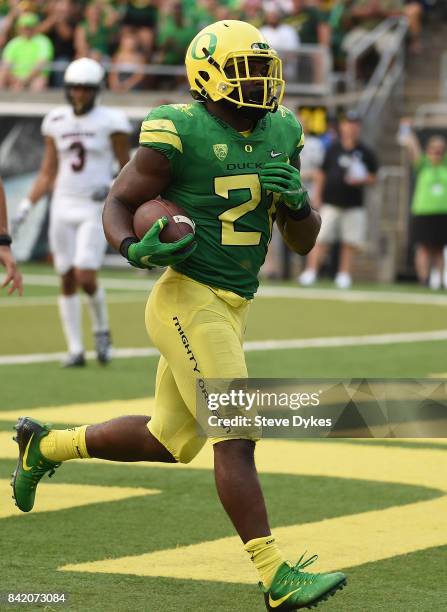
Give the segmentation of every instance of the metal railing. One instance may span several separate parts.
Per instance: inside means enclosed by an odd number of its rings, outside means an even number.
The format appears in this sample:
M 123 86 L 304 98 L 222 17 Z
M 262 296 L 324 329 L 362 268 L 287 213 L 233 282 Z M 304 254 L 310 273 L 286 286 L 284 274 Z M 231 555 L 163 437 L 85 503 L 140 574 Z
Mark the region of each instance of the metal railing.
M 385 55 L 395 55 L 395 46 L 401 44 L 408 29 L 408 24 L 405 18 L 390 17 L 381 22 L 377 27 L 366 33 L 347 51 L 346 68 L 346 85 L 348 90 L 352 91 L 357 89 L 359 85 L 357 72 L 360 59 L 368 52 L 374 49 L 381 49 L 381 63 L 383 63 Z M 373 82 L 367 84 L 373 86 Z
M 353 51 L 348 69 L 349 80 L 352 86 L 356 86 L 356 80 L 352 78 L 355 73 L 352 62 L 357 61 L 364 52 L 374 46 L 386 36 L 386 45 L 381 55 L 378 63 L 368 82 L 363 86 L 356 108 L 363 120 L 363 130 L 369 142 L 375 144 L 380 134 L 378 127 L 381 123 L 381 118 L 385 113 L 387 105 L 393 101 L 393 97 L 398 97 L 402 95 L 405 61 L 405 53 L 404 42 L 408 29 L 407 19 L 395 18 L 389 18 L 371 32 L 371 36 Z
M 385 166 L 379 169 L 376 186 L 371 190 L 367 202 L 368 224 L 368 235 L 367 252 L 377 258 L 377 279 L 381 282 L 394 282 L 401 267 L 407 250 L 408 236 L 408 213 L 409 183 L 408 170 L 400 166 Z
M 439 127 L 445 128 L 447 125 L 447 101 L 443 102 L 433 103 L 420 105 L 415 113 L 414 126 L 419 128 L 430 127 Z

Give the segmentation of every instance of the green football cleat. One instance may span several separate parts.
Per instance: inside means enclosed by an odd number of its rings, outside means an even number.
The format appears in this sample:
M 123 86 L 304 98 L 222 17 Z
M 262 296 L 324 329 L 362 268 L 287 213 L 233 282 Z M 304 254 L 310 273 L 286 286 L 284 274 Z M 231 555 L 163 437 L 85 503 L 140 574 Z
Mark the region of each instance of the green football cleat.
M 19 456 L 16 468 L 12 476 L 11 485 L 13 489 L 13 497 L 19 509 L 24 512 L 28 512 L 33 509 L 37 485 L 45 473 L 49 472 L 49 478 L 53 475 L 56 468 L 60 466 L 60 463 L 56 463 L 45 458 L 40 451 L 40 440 L 50 432 L 50 426 L 42 424 L 28 417 L 20 417 L 14 428 L 17 430 L 17 435 L 13 439 L 18 443 L 19 449 Z
M 304 561 L 302 555 L 296 565 L 292 566 L 286 562 L 282 563 L 276 573 L 269 589 L 267 589 L 260 583 L 260 587 L 264 594 L 267 611 L 291 611 L 306 608 L 316 607 L 320 602 L 327 599 L 347 584 L 346 576 L 342 572 L 328 573 L 307 573 L 302 570 L 317 559 L 317 554 Z

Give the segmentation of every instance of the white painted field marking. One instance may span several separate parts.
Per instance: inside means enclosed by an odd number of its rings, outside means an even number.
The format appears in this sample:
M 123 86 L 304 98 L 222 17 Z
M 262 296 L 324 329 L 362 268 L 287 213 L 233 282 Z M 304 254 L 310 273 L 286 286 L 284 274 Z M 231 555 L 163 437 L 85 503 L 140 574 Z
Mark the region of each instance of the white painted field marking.
M 0 308 L 23 307 L 50 306 L 57 307 L 57 296 L 34 296 L 32 297 L 12 297 L 9 299 L 0 299 Z M 133 293 L 107 294 L 107 304 L 122 303 L 145 304 L 148 294 L 142 292 L 138 294 Z M 88 304 L 86 300 L 81 298 L 84 304 Z
M 266 298 L 286 298 L 320 300 L 332 300 L 346 302 L 376 302 L 410 304 L 426 304 L 447 306 L 447 293 L 436 295 L 425 293 L 383 291 L 326 289 L 308 288 L 304 289 L 291 287 L 261 286 L 257 295 Z
M 148 277 L 147 279 L 133 279 L 105 278 L 101 277 L 101 285 L 105 288 L 123 290 L 131 289 L 144 291 L 152 288 L 156 281 Z M 60 285 L 60 281 L 58 277 L 53 275 L 39 274 L 24 274 L 24 285 L 43 286 L 57 287 Z
M 388 334 L 325 337 L 300 339 L 280 340 L 247 341 L 244 345 L 244 350 L 248 352 L 316 348 L 333 348 L 351 346 L 381 345 L 405 343 L 443 341 L 447 340 L 447 330 L 442 330 Z M 0 356 L 0 365 L 26 364 L 59 361 L 64 358 L 66 353 L 40 353 Z M 156 348 L 128 348 L 114 349 L 115 358 L 151 357 L 159 354 Z M 86 353 L 89 359 L 95 358 L 95 354 L 92 350 Z
M 422 293 L 410 292 L 362 290 L 351 289 L 347 290 L 315 288 L 304 288 L 269 285 L 261 285 L 256 295 L 257 298 L 274 298 L 320 300 L 331 300 L 345 302 L 374 302 L 404 304 L 422 304 L 447 306 L 447 293 L 435 295 L 431 293 Z M 157 280 L 152 278 L 142 279 L 135 279 L 101 278 L 101 284 L 107 289 L 146 291 L 150 291 Z M 25 285 L 58 287 L 59 283 L 57 276 L 41 274 L 25 274 L 24 279 Z M 35 299 L 26 297 L 19 298 L 0 298 L 0 306 L 25 305 L 27 300 Z M 56 304 L 56 297 L 52 303 Z

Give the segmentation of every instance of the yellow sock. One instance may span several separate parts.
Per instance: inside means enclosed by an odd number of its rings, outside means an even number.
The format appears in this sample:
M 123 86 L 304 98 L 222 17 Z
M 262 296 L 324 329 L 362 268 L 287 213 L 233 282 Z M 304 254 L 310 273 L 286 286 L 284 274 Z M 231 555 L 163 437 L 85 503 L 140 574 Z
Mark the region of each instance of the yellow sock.
M 250 554 L 252 560 L 259 574 L 261 582 L 263 583 L 264 587 L 269 588 L 273 580 L 273 578 L 278 568 L 284 561 L 283 556 L 277 545 L 274 537 L 270 535 L 265 537 L 253 539 L 247 542 L 244 547 L 246 551 Z
M 59 462 L 77 458 L 90 458 L 86 447 L 85 434 L 88 425 L 62 430 L 51 430 L 49 434 L 43 438 L 40 443 L 40 450 L 45 457 L 50 460 L 55 462 Z

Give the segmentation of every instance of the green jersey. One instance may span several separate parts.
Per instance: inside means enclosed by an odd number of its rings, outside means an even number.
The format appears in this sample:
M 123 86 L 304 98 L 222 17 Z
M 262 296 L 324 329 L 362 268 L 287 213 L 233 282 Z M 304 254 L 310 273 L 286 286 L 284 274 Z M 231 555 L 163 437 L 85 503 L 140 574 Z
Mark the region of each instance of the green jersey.
M 196 225 L 197 248 L 191 256 L 173 267 L 179 272 L 207 285 L 232 291 L 248 299 L 252 298 L 258 287 L 257 277 L 267 251 L 279 196 L 260 187 L 259 172 L 264 164 L 275 160 L 295 162 L 304 144 L 303 129 L 293 113 L 283 106 L 275 114 L 268 113 L 249 134 L 240 133 L 224 122 L 209 113 L 203 103 L 197 102 L 187 105 L 168 105 L 155 108 L 142 123 L 140 145 L 153 148 L 163 153 L 171 162 L 172 182 L 161 196 L 181 206 Z
M 416 175 L 416 183 L 411 210 L 414 215 L 430 215 L 447 214 L 447 156 L 445 156 L 441 163 L 436 165 L 432 164 L 425 154 L 419 160 L 415 167 Z

